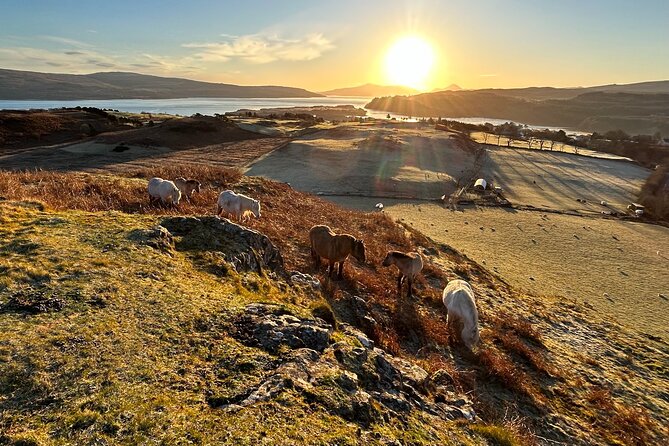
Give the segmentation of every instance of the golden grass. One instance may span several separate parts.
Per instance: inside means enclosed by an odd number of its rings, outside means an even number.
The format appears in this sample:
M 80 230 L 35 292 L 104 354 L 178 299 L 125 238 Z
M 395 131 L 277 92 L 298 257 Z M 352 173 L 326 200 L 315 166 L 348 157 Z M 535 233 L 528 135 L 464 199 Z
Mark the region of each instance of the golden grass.
M 481 347 L 472 357 L 451 346 L 441 302 L 441 289 L 456 270 L 474 282 L 494 289 L 493 279 L 477 265 L 450 251 L 438 253 L 448 267 L 439 266 L 427 256 L 425 272 L 415 285 L 418 298 L 410 300 L 396 296 L 396 271 L 379 265 L 387 250 L 437 249 L 428 238 L 393 222 L 386 214 L 350 212 L 318 198 L 295 191 L 287 185 L 252 179 L 238 179 L 237 171 L 189 168 L 130 172 L 129 178 L 46 172 L 0 172 L 0 196 L 15 200 L 40 199 L 47 208 L 118 211 L 140 215 L 70 212 L 57 215 L 65 222 L 43 227 L 36 222 L 53 218 L 49 210 L 19 208 L 0 214 L 0 236 L 8 241 L 16 239 L 22 226 L 37 225 L 28 243 L 13 244 L 0 268 L 12 281 L 0 282 L 0 290 L 20 284 L 78 290 L 80 297 L 61 294 L 62 299 L 73 299 L 67 311 L 46 324 L 63 325 L 41 342 L 36 333 L 50 332 L 38 318 L 3 327 L 5 336 L 21 334 L 14 345 L 21 345 L 21 357 L 37 360 L 28 350 L 35 349 L 41 357 L 75 361 L 70 354 L 79 349 L 94 355 L 85 363 L 86 375 L 81 385 L 72 390 L 83 402 L 85 382 L 100 382 L 99 373 L 112 383 L 111 397 L 102 389 L 93 393 L 94 406 L 86 405 L 58 417 L 58 422 L 82 427 L 71 438 L 91 440 L 86 432 L 105 430 L 139 442 L 154 435 L 167 441 L 178 438 L 159 430 L 162 424 L 170 423 L 174 432 L 202 439 L 202 433 L 223 424 L 244 438 L 260 440 L 238 423 L 260 423 L 264 413 L 275 413 L 274 432 L 268 437 L 280 442 L 304 432 L 287 434 L 285 423 L 312 422 L 314 435 L 325 436 L 323 422 L 335 423 L 330 439 L 356 435 L 334 417 L 303 407 L 296 411 L 271 402 L 234 417 L 202 412 L 204 408 L 183 402 L 201 400 L 204 392 L 227 392 L 239 385 L 234 375 L 221 374 L 217 358 L 250 354 L 215 330 L 226 313 L 254 300 L 277 301 L 327 317 L 333 308 L 336 317 L 343 317 L 348 304 L 345 293 L 362 296 L 369 303 L 377 323 L 368 334 L 387 351 L 417 360 L 428 371 L 446 370 L 457 389 L 468 392 L 476 401 L 481 415 L 503 427 L 507 411 L 494 406 L 496 392 L 504 392 L 522 405 L 542 413 L 547 403 L 541 381 L 546 375 L 557 376 L 540 332 L 522 316 L 484 312 L 480 320 L 486 325 Z M 229 186 L 262 200 L 263 217 L 247 225 L 268 235 L 281 250 L 287 269 L 316 274 L 324 285 L 325 303 L 279 290 L 267 279 L 243 280 L 233 274 L 217 277 L 197 267 L 198 260 L 177 254 L 173 259 L 152 250 L 135 251 L 124 235 L 135 228 L 151 227 L 157 220 L 154 214 L 212 214 L 217 191 Z M 310 226 L 323 223 L 366 240 L 368 262 L 363 265 L 347 260 L 343 281 L 326 281 L 323 268 L 315 269 L 310 257 L 307 236 Z M 153 176 L 190 176 L 203 182 L 204 192 L 178 210 L 147 206 L 144 179 Z M 58 374 L 24 375 L 28 363 L 6 370 L 0 389 L 30 393 L 40 389 L 53 390 L 73 379 L 82 363 L 61 364 L 38 362 L 31 366 L 35 370 L 59 370 Z M 637 438 L 650 421 L 637 411 L 622 409 L 615 405 L 619 422 Z M 12 437 L 47 435 L 46 431 L 30 426 L 12 431 Z M 117 417 L 128 410 L 137 415 L 130 424 L 119 423 Z M 88 308 L 97 298 L 106 306 L 98 313 Z M 501 440 L 508 426 L 500 431 L 483 430 Z M 26 261 L 31 250 L 36 248 L 39 261 Z M 146 277 L 146 271 L 156 271 L 156 281 Z M 301 408 L 299 400 L 290 398 L 287 403 Z M 460 359 L 457 366 L 448 356 L 449 352 Z M 92 407 L 103 403 L 111 407 L 99 410 Z M 61 190 L 67 185 L 78 194 Z M 154 398 L 141 400 L 148 391 Z M 171 391 L 159 397 L 166 385 Z M 201 416 L 205 426 L 194 423 Z

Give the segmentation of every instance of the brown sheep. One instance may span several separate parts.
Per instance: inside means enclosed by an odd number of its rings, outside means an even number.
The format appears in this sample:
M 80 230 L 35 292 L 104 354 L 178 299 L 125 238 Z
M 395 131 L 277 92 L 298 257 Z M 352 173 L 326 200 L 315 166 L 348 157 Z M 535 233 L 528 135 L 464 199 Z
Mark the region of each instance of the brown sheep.
M 323 257 L 329 261 L 329 265 L 328 276 L 331 276 L 335 268 L 335 263 L 339 263 L 338 278 L 343 278 L 343 267 L 346 259 L 350 254 L 362 263 L 366 262 L 364 242 L 348 234 L 335 234 L 328 226 L 322 225 L 316 225 L 311 228 L 309 233 L 312 257 L 318 266 L 320 263 L 320 258 Z
M 201 188 L 201 184 L 199 181 L 191 179 L 187 179 L 180 177 L 175 179 L 174 183 L 178 188 L 189 203 L 194 192 L 200 192 Z
M 382 263 L 382 266 L 396 265 L 399 270 L 399 275 L 397 280 L 398 288 L 398 295 L 401 296 L 401 290 L 404 279 L 408 279 L 408 292 L 407 297 L 412 297 L 412 285 L 414 277 L 423 269 L 423 261 L 421 255 L 416 252 L 404 253 L 397 251 L 389 251 Z

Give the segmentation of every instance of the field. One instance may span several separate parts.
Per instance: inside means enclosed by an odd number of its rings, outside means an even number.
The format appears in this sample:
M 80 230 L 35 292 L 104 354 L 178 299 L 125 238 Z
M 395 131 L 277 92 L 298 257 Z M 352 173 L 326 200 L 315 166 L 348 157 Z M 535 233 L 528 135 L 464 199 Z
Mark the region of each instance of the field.
M 485 132 L 471 132 L 470 135 L 473 140 L 480 144 L 486 144 L 491 146 L 504 147 L 512 147 L 524 149 L 541 150 L 550 151 L 573 154 L 579 154 L 602 159 L 613 159 L 630 161 L 630 158 L 623 157 L 618 155 L 586 149 L 572 145 L 556 142 L 551 147 L 551 141 L 547 140 L 533 139 L 529 142 L 521 139 L 511 139 L 510 142 L 508 137 L 494 134 Z
M 547 209 L 599 214 L 604 211 L 626 212 L 627 205 L 635 201 L 645 180 L 651 171 L 631 162 L 572 155 L 556 152 L 487 146 L 487 155 L 481 175 L 504 189 L 504 196 L 513 203 Z M 608 205 L 602 206 L 601 201 L 605 201 Z M 586 200 L 580 202 L 576 199 Z
M 455 191 L 460 180 L 467 177 L 475 168 L 475 157 L 462 148 L 459 142 L 443 132 L 436 132 L 430 129 L 423 130 L 372 124 L 350 124 L 301 137 L 252 165 L 246 175 L 262 176 L 289 183 L 297 189 L 321 195 L 337 194 L 359 196 L 419 198 L 436 198 Z
M 331 138 L 318 134 L 294 142 L 252 165 L 247 174 L 263 175 L 290 183 L 294 188 L 324 195 L 342 205 L 366 211 L 374 211 L 376 203 L 383 202 L 387 214 L 410 225 L 433 239 L 462 251 L 514 286 L 535 294 L 572 297 L 618 318 L 620 322 L 654 336 L 669 337 L 669 302 L 665 296 L 669 296 L 669 228 L 637 222 L 602 218 L 601 211 L 626 213 L 626 205 L 635 200 L 650 171 L 632 162 L 547 151 L 488 146 L 479 171 L 471 157 L 451 140 L 429 130 L 421 131 L 422 147 L 436 147 L 429 152 L 438 154 L 437 159 L 411 165 L 413 187 L 394 189 L 380 186 L 378 171 L 387 159 L 363 159 L 368 152 L 355 149 L 359 139 L 350 140 L 352 132 Z M 518 209 L 461 207 L 459 211 L 452 212 L 437 204 L 409 200 L 405 198 L 433 198 L 454 190 L 458 175 L 465 177 L 474 172 L 503 188 L 503 195 Z M 393 136 L 412 148 L 416 148 L 414 130 L 394 130 Z M 407 157 L 398 155 L 395 161 L 402 164 L 385 184 L 401 184 L 399 172 L 409 171 Z M 436 179 L 435 171 L 441 171 L 440 178 L 451 178 L 445 182 L 429 182 L 429 178 Z M 358 170 L 352 172 L 347 169 L 351 164 Z
M 4 157 L 15 167 L 56 166 L 58 170 L 0 171 L 0 444 L 24 445 L 173 443 L 268 444 L 489 444 L 528 445 L 562 443 L 583 445 L 658 444 L 667 436 L 667 382 L 666 304 L 658 294 L 666 294 L 667 228 L 639 223 L 550 212 L 469 208 L 452 212 L 425 199 L 449 192 L 483 165 L 455 135 L 399 126 L 347 125 L 302 136 L 286 145 L 286 138 L 269 138 L 218 122 L 212 134 L 195 130 L 191 146 L 187 135 L 207 119 L 186 125 L 185 136 L 163 125 L 52 148 L 36 148 Z M 229 261 L 240 241 L 221 232 L 201 232 L 205 222 L 221 222 L 211 217 L 218 192 L 229 187 L 261 200 L 263 216 L 246 223 L 280 250 L 283 266 L 237 271 Z M 256 329 L 243 323 L 251 305 L 270 305 L 289 320 L 327 319 L 330 342 L 322 352 L 283 344 L 275 352 L 247 342 Z M 343 280 L 329 280 L 310 258 L 307 232 L 321 222 L 365 240 L 367 261 L 347 260 Z M 447 328 L 441 292 L 448 279 L 466 278 L 476 291 L 482 342 L 473 353 L 462 348 Z M 148 204 L 145 181 L 152 176 L 199 178 L 203 191 L 177 209 Z M 379 265 L 388 249 L 421 251 L 427 265 L 416 282 L 415 299 L 398 298 L 395 290 L 396 270 Z M 379 200 L 386 204 L 384 212 L 355 212 L 298 189 L 310 186 L 351 207 L 372 210 Z M 292 278 L 295 272 L 313 275 L 321 285 L 310 289 Z M 292 185 L 242 175 L 259 169 Z M 248 262 L 266 257 L 250 246 L 242 254 Z M 386 198 L 395 195 L 423 198 L 415 201 Z M 476 419 L 463 415 L 470 406 L 476 411 Z M 168 236 L 156 229 L 158 223 L 173 232 Z M 272 319 L 262 320 L 263 325 L 278 327 Z
M 498 209 L 482 209 L 466 208 L 459 211 L 450 211 L 440 206 L 425 203 L 416 205 L 406 204 L 385 207 L 386 213 L 403 221 L 437 241 L 454 247 L 519 289 L 538 295 L 564 296 L 577 299 L 603 312 L 614 315 L 619 321 L 642 332 L 669 339 L 669 300 L 659 295 L 669 296 L 669 228 L 634 222 L 556 214 Z
M 192 163 L 213 166 L 242 168 L 254 160 L 272 151 L 289 140 L 284 137 L 271 137 L 239 128 L 228 120 L 209 117 L 175 119 L 165 122 L 163 125 L 105 133 L 96 137 L 85 138 L 79 141 L 50 146 L 37 145 L 33 147 L 0 155 L 0 162 L 4 168 L 15 169 L 45 168 L 50 170 L 112 172 L 126 172 L 130 170 L 152 167 L 157 164 L 174 165 L 182 163 Z

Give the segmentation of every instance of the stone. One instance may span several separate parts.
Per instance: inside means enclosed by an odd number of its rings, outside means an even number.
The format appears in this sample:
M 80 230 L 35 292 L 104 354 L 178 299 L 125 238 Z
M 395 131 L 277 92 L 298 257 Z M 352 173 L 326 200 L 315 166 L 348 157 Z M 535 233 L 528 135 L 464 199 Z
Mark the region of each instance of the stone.
M 142 245 L 149 246 L 155 249 L 168 252 L 174 248 L 174 242 L 173 235 L 164 227 L 160 225 L 156 225 L 149 229 L 145 230 L 132 230 L 128 238 Z
M 255 305 L 247 306 L 246 310 L 234 323 L 233 336 L 248 344 L 261 347 L 269 352 L 276 352 L 282 344 L 294 349 L 307 348 L 321 352 L 330 344 L 331 332 L 331 326 L 320 319 L 301 319 L 289 314 L 275 314 L 276 307 L 268 306 L 264 308 Z
M 182 251 L 209 251 L 220 252 L 228 263 L 233 265 L 237 272 L 253 271 L 260 273 L 267 270 L 285 275 L 282 257 L 280 251 L 267 236 L 259 232 L 218 217 L 204 216 L 202 217 L 169 217 L 162 220 L 161 225 L 166 228 L 176 237 L 175 244 L 176 249 Z

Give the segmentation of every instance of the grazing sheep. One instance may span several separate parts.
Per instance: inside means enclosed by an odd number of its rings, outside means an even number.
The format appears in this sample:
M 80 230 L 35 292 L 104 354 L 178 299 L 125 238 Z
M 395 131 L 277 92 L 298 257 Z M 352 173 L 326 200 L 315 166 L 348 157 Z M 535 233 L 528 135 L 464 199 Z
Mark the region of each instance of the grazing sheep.
M 443 302 L 447 309 L 447 323 L 450 331 L 453 327 L 456 323 L 462 324 L 461 339 L 470 350 L 479 340 L 478 314 L 475 302 L 473 290 L 468 282 L 458 279 L 449 281 L 443 292 Z
M 174 180 L 175 185 L 176 185 L 188 202 L 189 202 L 194 192 L 200 193 L 201 188 L 201 184 L 199 181 L 191 179 L 187 179 L 180 177 Z
M 177 186 L 171 181 L 156 177 L 149 179 L 148 186 L 149 201 L 152 205 L 154 201 L 160 201 L 164 204 L 178 206 L 181 198 L 181 193 Z
M 229 215 L 234 215 L 237 220 L 245 219 L 248 213 L 252 213 L 257 218 L 261 217 L 259 201 L 242 194 L 238 194 L 231 190 L 227 190 L 220 193 L 217 202 L 217 214 L 219 217 L 223 211 Z
M 412 297 L 412 285 L 414 277 L 423 269 L 423 261 L 421 255 L 416 252 L 404 253 L 396 251 L 389 251 L 382 262 L 382 266 L 386 266 L 395 265 L 399 269 L 399 273 L 397 281 L 398 287 L 398 295 L 401 296 L 402 285 L 405 279 L 408 279 L 408 292 L 407 297 Z
M 339 263 L 338 276 L 341 280 L 343 276 L 343 268 L 346 258 L 350 255 L 356 258 L 359 262 L 364 263 L 366 259 L 365 254 L 365 247 L 363 242 L 348 234 L 335 234 L 328 226 L 322 225 L 316 225 L 311 228 L 309 234 L 312 257 L 318 266 L 320 263 L 320 258 L 323 257 L 329 261 L 329 265 L 328 276 L 331 276 L 335 268 L 335 264 Z

